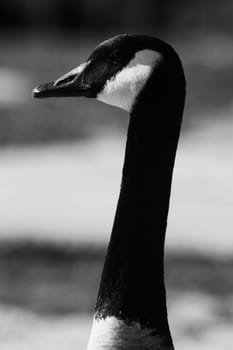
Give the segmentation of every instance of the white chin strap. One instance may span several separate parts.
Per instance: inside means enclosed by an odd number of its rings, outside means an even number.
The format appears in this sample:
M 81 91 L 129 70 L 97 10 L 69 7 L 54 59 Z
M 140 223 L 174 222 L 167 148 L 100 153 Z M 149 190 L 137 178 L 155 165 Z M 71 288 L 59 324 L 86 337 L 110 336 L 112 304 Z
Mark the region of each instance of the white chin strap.
M 96 99 L 103 102 L 123 109 L 127 111 L 130 111 L 135 101 L 137 96 L 143 88 L 156 64 L 161 60 L 161 54 L 156 51 L 145 49 L 137 52 L 135 56 L 129 63 L 129 64 L 120 71 L 111 79 L 107 81 L 102 91 L 98 95 Z

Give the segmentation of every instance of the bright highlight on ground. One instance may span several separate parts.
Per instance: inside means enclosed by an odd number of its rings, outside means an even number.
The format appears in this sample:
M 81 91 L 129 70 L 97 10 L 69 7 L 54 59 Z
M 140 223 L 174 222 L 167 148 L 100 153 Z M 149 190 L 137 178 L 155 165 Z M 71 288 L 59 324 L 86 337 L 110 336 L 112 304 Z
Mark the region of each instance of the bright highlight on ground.
M 18 238 L 31 238 L 72 241 L 79 242 L 108 242 L 119 191 L 125 140 L 120 136 L 106 132 L 91 141 L 77 144 L 63 145 L 36 148 L 12 149 L 0 150 L 0 196 L 1 200 L 0 221 L 0 231 L 1 237 L 13 239 Z M 201 129 L 183 137 L 179 146 L 175 168 L 169 218 L 167 246 L 179 249 L 192 249 L 225 254 L 233 252 L 232 218 L 233 196 L 233 157 L 232 150 L 233 142 L 231 134 L 233 123 L 229 121 L 217 124 L 203 125 Z

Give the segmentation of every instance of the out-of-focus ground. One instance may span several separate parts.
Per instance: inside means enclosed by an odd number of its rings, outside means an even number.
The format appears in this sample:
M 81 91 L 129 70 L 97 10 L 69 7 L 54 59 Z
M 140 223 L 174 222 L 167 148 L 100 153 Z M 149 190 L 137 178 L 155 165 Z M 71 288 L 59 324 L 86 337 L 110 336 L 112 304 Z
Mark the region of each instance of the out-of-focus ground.
M 75 349 L 85 350 L 91 327 L 92 320 L 90 316 L 84 315 L 72 315 L 62 318 L 54 317 L 42 318 L 34 314 L 25 312 L 20 309 L 15 309 L 1 308 L 0 335 L 1 349 L 6 350 L 13 350 L 18 349 L 27 350 L 31 349 L 40 350 L 47 348 L 59 350 L 77 350 Z M 182 350 L 204 350 L 211 349 L 215 350 L 232 348 L 232 322 L 226 322 L 220 317 L 216 316 L 216 308 L 218 308 L 218 304 L 214 298 L 197 294 L 184 293 L 175 299 L 175 303 L 170 305 L 170 322 L 176 348 Z
M 76 66 L 86 58 L 94 46 L 105 37 L 85 37 L 81 35 L 67 39 L 57 37 L 26 36 L 1 37 L 0 78 L 0 195 L 1 200 L 0 219 L 0 346 L 2 350 L 19 349 L 85 349 L 91 324 L 91 315 L 94 305 L 105 249 L 109 236 L 119 189 L 128 116 L 124 112 L 89 100 L 79 99 L 31 101 L 31 89 L 37 84 L 51 80 Z M 169 40 L 177 49 L 183 60 L 187 78 L 187 100 L 182 133 L 177 155 L 168 224 L 167 241 L 166 275 L 168 294 L 169 316 L 175 343 L 180 350 L 233 349 L 232 323 L 233 313 L 232 258 L 233 246 L 232 223 L 233 181 L 232 131 L 233 49 L 231 36 L 210 34 L 180 40 L 174 37 Z
M 6 245 L 0 247 L 0 282 L 1 286 L 0 295 L 0 337 L 1 349 L 13 349 L 17 346 L 21 349 L 44 349 L 48 345 L 53 349 L 85 349 L 91 326 L 91 314 L 93 310 L 101 271 L 105 253 L 105 248 L 99 246 L 94 248 L 65 245 L 23 243 Z M 232 332 L 233 310 L 232 305 L 233 283 L 232 278 L 233 260 L 216 259 L 193 254 L 179 254 L 169 253 L 166 259 L 166 280 L 168 295 L 168 306 L 170 323 L 175 343 L 178 349 L 224 349 L 232 346 Z
M 1 237 L 5 239 L 31 239 L 51 241 L 66 241 L 80 243 L 108 243 L 119 190 L 125 140 L 119 135 L 106 131 L 90 141 L 86 141 L 81 144 L 61 145 L 56 145 L 18 149 L 5 149 L 0 152 L 0 196 L 4 205 L 1 209 L 0 216 L 0 229 Z M 184 137 L 179 146 L 175 168 L 168 226 L 167 247 L 172 249 L 198 251 L 209 254 L 231 255 L 233 251 L 232 221 L 233 191 L 232 173 L 233 162 L 231 130 L 233 129 L 233 124 L 231 120 L 211 123 L 207 122 L 202 124 L 202 128 L 195 131 Z

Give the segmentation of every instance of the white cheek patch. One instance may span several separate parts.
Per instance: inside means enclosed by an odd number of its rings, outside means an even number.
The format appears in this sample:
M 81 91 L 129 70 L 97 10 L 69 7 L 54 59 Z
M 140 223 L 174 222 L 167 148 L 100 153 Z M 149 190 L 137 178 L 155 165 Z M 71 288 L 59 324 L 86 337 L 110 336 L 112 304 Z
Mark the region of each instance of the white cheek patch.
M 86 67 L 87 66 L 89 65 L 90 61 L 86 61 L 88 62 L 85 62 L 81 64 L 77 67 L 67 73 L 59 78 L 54 82 L 54 86 L 58 85 L 59 83 L 68 78 L 74 75 L 78 75 L 82 73 Z
M 108 104 L 130 111 L 134 103 L 137 96 L 144 86 L 148 79 L 152 71 L 155 66 L 161 59 L 161 54 L 153 50 L 149 50 L 145 49 L 137 52 L 134 58 L 130 61 L 128 65 L 119 72 L 110 80 L 107 81 L 105 85 L 103 90 L 98 94 L 97 99 Z
M 119 320 L 115 317 L 111 316 L 104 319 L 94 320 L 87 350 L 109 350 L 126 349 L 141 350 L 145 349 L 149 350 L 160 349 L 165 348 L 163 347 L 164 341 L 163 337 L 154 329 L 146 328 L 142 328 L 138 322 L 133 322 L 127 325 L 123 320 Z M 172 350 L 173 347 L 166 347 L 167 350 Z

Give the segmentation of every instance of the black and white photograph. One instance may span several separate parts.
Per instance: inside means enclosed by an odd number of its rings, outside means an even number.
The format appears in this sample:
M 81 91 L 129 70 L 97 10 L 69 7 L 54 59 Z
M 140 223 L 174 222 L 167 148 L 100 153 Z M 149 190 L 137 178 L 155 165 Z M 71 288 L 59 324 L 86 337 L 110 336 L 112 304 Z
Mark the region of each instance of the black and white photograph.
M 1 0 L 0 9 L 0 333 L 0 350 L 233 350 L 233 20 L 233 2 L 229 0 L 131 1 L 105 0 Z

